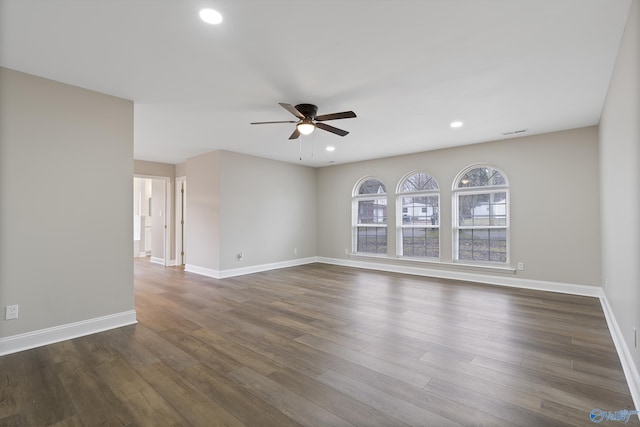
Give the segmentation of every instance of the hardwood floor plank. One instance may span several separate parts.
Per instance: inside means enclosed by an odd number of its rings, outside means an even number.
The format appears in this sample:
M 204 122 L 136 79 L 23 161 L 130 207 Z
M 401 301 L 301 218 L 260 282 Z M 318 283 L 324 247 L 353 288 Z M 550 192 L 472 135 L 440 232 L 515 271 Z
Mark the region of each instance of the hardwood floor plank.
M 12 419 L 25 425 L 45 425 L 54 423 L 71 416 L 75 413 L 75 408 L 70 404 L 69 397 L 56 375 L 55 370 L 49 369 L 47 365 L 47 349 L 40 348 L 32 351 L 6 356 L 0 359 L 0 371 L 2 375 L 2 387 L 0 391 L 0 425 L 4 422 L 3 419 Z
M 254 336 L 237 331 L 227 335 L 234 341 L 251 349 L 276 362 L 279 366 L 293 369 L 309 377 L 314 377 L 321 374 L 327 369 L 333 369 L 342 374 L 366 382 L 373 381 L 380 373 L 367 367 L 336 356 L 295 341 L 285 341 L 273 335 Z
M 518 368 L 533 373 L 550 374 L 562 379 L 566 379 L 587 385 L 625 395 L 628 395 L 629 389 L 623 376 L 613 374 L 610 376 L 600 374 L 589 369 L 578 370 L 573 368 L 573 363 L 570 368 L 562 367 L 551 364 L 524 359 Z M 605 372 L 618 372 L 610 369 Z M 596 369 L 596 364 L 589 364 Z M 478 363 L 481 359 L 478 359 L 474 362 Z
M 197 363 L 196 359 L 192 357 L 179 345 L 174 345 L 164 338 L 162 333 L 154 333 L 142 324 L 138 324 L 123 328 L 120 328 L 128 341 L 132 345 L 139 345 L 152 354 L 152 356 L 145 358 L 141 366 L 153 364 L 160 360 L 166 365 L 177 371 L 181 371 L 188 367 Z
M 378 410 L 346 395 L 329 386 L 310 378 L 299 375 L 297 372 L 285 369 L 280 369 L 269 375 L 268 378 L 335 414 L 345 420 L 357 426 L 402 427 L 407 427 L 407 424 L 389 416 Z
M 124 358 L 133 366 L 142 366 L 159 362 L 161 360 L 153 354 L 154 353 L 137 340 L 131 338 L 133 332 L 145 328 L 138 324 L 112 330 L 106 332 L 103 336 L 110 349 Z
M 550 372 L 545 370 L 534 370 L 516 366 L 503 362 L 481 357 L 476 357 L 472 362 L 473 365 L 480 366 L 518 378 L 525 382 L 529 382 L 532 384 L 543 384 L 538 389 L 541 395 L 549 392 L 552 388 L 554 392 L 560 393 L 565 392 L 579 399 L 585 406 L 578 407 L 578 409 L 591 407 L 591 410 L 599 402 L 610 407 L 617 407 L 621 409 L 633 409 L 630 404 L 627 397 L 629 392 L 627 386 L 619 391 L 612 391 L 605 388 L 601 385 L 593 385 L 588 381 L 583 378 L 579 379 L 572 375 L 557 376 Z M 554 396 L 549 395 L 550 399 Z M 610 382 L 608 385 L 613 386 Z
M 398 380 L 385 375 L 381 375 L 369 385 L 383 392 L 406 401 L 412 404 L 442 416 L 466 426 L 482 425 L 493 426 L 504 424 L 504 421 L 492 415 L 461 404 L 445 398 L 435 393 L 429 391 Z
M 130 425 L 135 423 L 135 418 L 130 411 L 119 399 L 96 371 L 92 361 L 85 361 L 79 358 L 77 362 L 72 360 L 60 365 L 60 370 L 58 374 L 65 389 L 83 425 Z
M 329 370 L 315 379 L 322 382 L 328 386 L 336 389 L 363 403 L 378 409 L 403 422 L 411 426 L 423 426 L 427 425 L 448 426 L 460 426 L 460 424 L 432 412 L 419 407 L 409 402 L 386 393 L 367 384 L 362 383 L 339 374 L 333 371 Z
M 551 425 L 560 427 L 570 425 L 565 423 L 559 422 L 537 411 L 526 409 L 503 400 L 490 397 L 480 391 L 474 391 L 467 388 L 463 385 L 454 384 L 444 380 L 435 378 L 428 384 L 427 389 L 432 392 L 436 393 L 462 404 L 478 410 L 486 411 L 505 421 L 501 425 L 514 425 L 526 427 L 535 427 Z
M 295 393 L 283 386 L 243 366 L 227 375 L 252 393 L 256 395 L 289 417 L 303 425 L 310 426 L 354 427 L 352 424 Z
M 296 427 L 300 425 L 271 405 L 247 390 L 246 388 L 223 375 L 213 372 L 203 365 L 195 365 L 185 370 L 182 375 L 203 392 L 248 426 Z
M 194 337 L 198 338 L 202 341 L 208 343 L 217 351 L 223 354 L 227 357 L 235 361 L 242 366 L 246 366 L 255 371 L 263 375 L 267 376 L 279 367 L 270 360 L 253 351 L 235 343 L 231 340 L 209 329 L 203 328 L 194 332 Z
M 171 425 L 191 426 L 210 425 L 294 427 L 316 425 L 394 426 L 457 425 L 512 426 L 590 426 L 589 413 L 594 408 L 613 411 L 634 407 L 598 298 L 593 298 L 321 264 L 311 264 L 218 280 L 151 263 L 142 257 L 134 261 L 135 302 L 138 324 L 0 357 L 0 425 L 18 426 Z M 636 417 L 628 425 L 640 425 Z
M 161 363 L 140 368 L 138 372 L 163 398 L 170 403 L 175 410 L 193 426 L 208 426 L 213 425 L 236 426 L 245 426 L 241 421 L 196 387 L 179 373 L 174 371 Z
M 153 427 L 158 426 L 182 426 L 188 422 L 146 381 L 129 365 L 121 359 L 99 365 L 96 369 L 101 378 L 119 400 L 122 406 L 127 408 L 135 421 L 136 425 Z M 139 365 L 139 369 L 150 365 Z
M 52 427 L 83 427 L 84 425 L 78 415 L 74 415 L 74 416 L 67 418 L 64 419 L 54 424 L 49 425 Z M 17 425 L 15 426 L 25 425 L 27 424 L 23 424 L 19 423 L 13 424 L 10 423 L 6 425 Z
M 225 373 L 238 368 L 243 365 L 230 357 L 229 357 L 218 351 L 212 346 L 205 342 L 196 338 L 197 331 L 193 331 L 190 335 L 183 334 L 182 331 L 171 329 L 160 333 L 161 337 L 165 339 L 170 345 L 178 346 L 183 349 L 189 354 L 191 358 L 199 363 L 203 363 L 215 371 Z
M 364 352 L 343 347 L 321 338 L 310 335 L 305 335 L 294 340 L 350 361 L 354 363 L 366 366 L 380 373 L 383 373 L 411 384 L 422 387 L 428 383 L 431 377 L 420 372 L 414 371 L 397 364 L 370 355 Z

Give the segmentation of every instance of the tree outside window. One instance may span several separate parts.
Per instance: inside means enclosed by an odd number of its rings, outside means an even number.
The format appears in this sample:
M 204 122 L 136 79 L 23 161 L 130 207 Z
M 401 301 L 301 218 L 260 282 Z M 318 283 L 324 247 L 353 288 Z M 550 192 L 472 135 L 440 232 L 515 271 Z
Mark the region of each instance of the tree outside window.
M 409 175 L 401 181 L 398 189 L 397 208 L 402 214 L 397 216 L 398 242 L 397 247 L 399 256 L 414 257 L 438 258 L 440 245 L 439 232 L 440 228 L 439 209 L 439 187 L 437 181 L 429 174 L 422 172 L 417 172 Z
M 358 253 L 383 254 L 387 254 L 387 197 L 385 185 L 379 180 L 375 178 L 366 178 L 357 185 L 354 192 L 353 201 L 353 252 Z
M 453 192 L 455 213 L 454 218 L 454 259 L 458 261 L 485 262 L 507 263 L 509 259 L 508 249 L 509 245 L 509 186 L 505 174 L 491 166 L 481 166 L 475 165 L 460 173 L 454 185 Z

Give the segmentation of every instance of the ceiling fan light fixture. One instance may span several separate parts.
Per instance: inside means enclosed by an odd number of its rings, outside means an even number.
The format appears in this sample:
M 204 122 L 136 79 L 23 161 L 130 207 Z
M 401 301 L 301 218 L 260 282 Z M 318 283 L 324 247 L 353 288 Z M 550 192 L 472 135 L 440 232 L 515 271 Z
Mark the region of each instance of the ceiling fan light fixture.
M 302 121 L 297 124 L 297 130 L 303 135 L 307 135 L 311 134 L 314 130 L 315 126 L 311 120 L 307 119 L 303 119 Z

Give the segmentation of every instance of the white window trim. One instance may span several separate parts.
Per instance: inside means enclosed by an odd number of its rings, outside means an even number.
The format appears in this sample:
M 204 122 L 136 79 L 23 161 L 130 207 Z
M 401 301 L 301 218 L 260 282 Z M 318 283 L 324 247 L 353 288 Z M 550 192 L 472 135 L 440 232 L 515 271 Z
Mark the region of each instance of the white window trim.
M 452 208 L 451 212 L 452 218 L 452 262 L 458 264 L 472 266 L 509 266 L 511 257 L 511 241 L 510 232 L 511 228 L 510 187 L 508 178 L 501 169 L 489 164 L 479 163 L 464 168 L 456 177 L 452 186 Z M 506 192 L 506 226 L 461 226 L 458 224 L 459 218 L 459 196 L 466 195 L 497 193 Z M 464 230 L 468 229 L 505 229 L 506 235 L 506 262 L 459 260 L 459 230 Z M 490 185 L 482 187 L 467 187 L 459 188 L 458 184 L 465 174 L 474 169 L 483 167 L 499 171 L 506 183 L 503 185 Z
M 437 261 L 441 259 L 441 218 L 440 214 L 441 210 L 440 185 L 430 173 L 424 170 L 414 170 L 404 175 L 400 180 L 396 189 L 396 257 L 411 260 Z M 403 251 L 403 228 L 434 228 L 438 229 L 438 257 L 412 257 L 404 256 Z M 435 195 L 438 197 L 438 225 L 404 225 L 403 221 L 402 198 L 407 197 L 429 197 Z M 402 192 L 402 187 L 404 183 L 408 178 L 420 173 L 428 175 L 435 181 L 438 186 L 438 190 L 411 191 L 409 192 Z
M 388 213 L 389 204 L 388 197 L 388 193 L 362 194 L 358 194 L 360 187 L 368 180 L 374 179 L 384 184 L 381 180 L 373 176 L 367 176 L 358 180 L 352 191 L 352 229 L 351 255 L 362 255 L 378 257 L 386 257 L 388 254 L 378 254 L 366 252 L 358 252 L 357 243 L 357 231 L 359 227 L 382 228 L 387 228 L 387 247 L 389 238 L 388 227 L 388 214 L 387 217 L 387 222 L 376 224 L 358 224 L 358 202 L 368 200 L 386 200 L 387 211 Z

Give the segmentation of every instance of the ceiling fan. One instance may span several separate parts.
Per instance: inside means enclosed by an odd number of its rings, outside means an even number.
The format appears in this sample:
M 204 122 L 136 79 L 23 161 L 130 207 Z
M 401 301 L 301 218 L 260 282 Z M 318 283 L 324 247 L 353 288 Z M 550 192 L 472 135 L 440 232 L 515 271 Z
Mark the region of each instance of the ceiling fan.
M 357 117 L 353 111 L 347 111 L 329 114 L 317 115 L 317 106 L 312 104 L 299 104 L 295 106 L 285 103 L 278 104 L 298 118 L 300 120 L 282 121 L 256 122 L 249 123 L 253 125 L 262 124 L 287 123 L 296 123 L 296 128 L 289 138 L 290 140 L 298 138 L 301 134 L 306 135 L 312 133 L 315 128 L 317 128 L 345 137 L 349 132 L 329 125 L 322 122 L 333 120 L 351 118 Z

